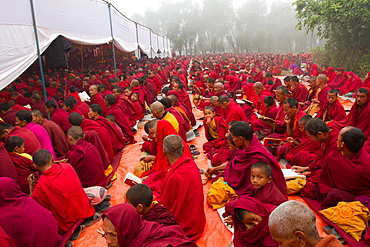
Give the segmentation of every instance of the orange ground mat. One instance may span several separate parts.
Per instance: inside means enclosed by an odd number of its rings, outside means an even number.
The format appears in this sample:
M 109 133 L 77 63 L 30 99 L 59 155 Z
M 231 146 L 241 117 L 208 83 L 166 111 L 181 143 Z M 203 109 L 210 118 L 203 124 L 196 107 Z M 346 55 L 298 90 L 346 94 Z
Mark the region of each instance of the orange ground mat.
M 203 186 L 204 198 L 204 207 L 206 215 L 206 227 L 204 232 L 200 239 L 195 243 L 201 247 L 227 247 L 231 241 L 232 237 L 232 233 L 227 230 L 216 211 L 212 209 L 207 205 L 206 198 L 207 193 L 211 185 L 210 180 L 209 182 Z M 129 187 L 129 186 L 123 183 L 124 178 L 127 172 L 133 172 L 134 166 L 138 163 L 141 156 L 141 144 L 134 144 L 124 148 L 119 166 L 117 170 L 117 180 L 113 182 L 113 186 L 109 189 L 109 193 L 112 197 L 111 204 L 113 206 L 124 202 L 124 196 Z M 102 222 L 101 220 L 86 229 L 78 240 L 74 241 L 74 246 L 81 247 L 100 247 L 107 246 L 105 240 L 97 231 L 102 226 Z M 202 126 L 199 130 L 200 136 L 188 143 L 189 145 L 194 144 L 201 153 L 195 161 L 200 169 L 207 170 L 207 160 L 206 156 L 203 152 L 202 145 L 207 141 L 205 137 L 204 129 Z M 315 213 L 317 217 L 317 226 L 320 236 L 323 237 L 327 235 L 323 230 L 324 223 L 321 219 L 322 216 Z M 141 127 L 135 136 L 135 138 L 138 142 L 142 142 L 141 137 L 145 132 Z M 309 207 L 301 197 L 297 196 L 289 196 L 289 200 L 294 200 L 302 202 Z M 203 113 L 197 109 L 193 109 L 196 119 L 203 117 Z

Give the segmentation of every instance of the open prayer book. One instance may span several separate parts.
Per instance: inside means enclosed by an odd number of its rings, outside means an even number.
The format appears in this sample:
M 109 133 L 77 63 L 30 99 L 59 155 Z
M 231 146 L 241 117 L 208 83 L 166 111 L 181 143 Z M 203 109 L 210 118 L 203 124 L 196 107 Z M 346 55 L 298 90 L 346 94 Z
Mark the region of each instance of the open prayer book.
M 275 120 L 271 118 L 267 117 L 257 113 L 255 113 L 259 119 L 264 120 L 262 121 L 266 121 L 275 122 Z
M 285 180 L 296 178 L 301 178 L 306 179 L 306 176 L 302 175 L 301 175 L 297 173 L 291 169 L 281 169 L 285 178 Z
M 142 180 L 141 179 L 130 172 L 128 172 L 125 177 L 124 182 L 125 183 L 130 186 L 133 186 L 137 184 L 141 184 L 142 182 Z
M 78 94 L 82 102 L 83 102 L 90 99 L 89 95 L 85 92 L 87 91 L 82 91 L 84 92 L 78 93 Z
M 265 139 L 264 137 L 263 144 L 265 146 L 278 146 L 282 143 L 282 139 L 274 138 L 270 138 L 266 137 Z

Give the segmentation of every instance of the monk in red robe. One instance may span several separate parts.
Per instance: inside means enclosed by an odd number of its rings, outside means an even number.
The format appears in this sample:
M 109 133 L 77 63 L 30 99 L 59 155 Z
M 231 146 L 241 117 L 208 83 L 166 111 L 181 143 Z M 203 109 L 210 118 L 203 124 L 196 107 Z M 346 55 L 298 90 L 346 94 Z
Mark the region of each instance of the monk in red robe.
M 73 126 L 67 133 L 68 137 L 68 141 L 71 146 L 70 150 L 64 156 L 75 170 L 84 188 L 96 186 L 106 187 L 106 177 L 104 173 L 104 167 L 99 153 L 97 149 L 91 144 L 83 139 L 84 135 L 82 128 L 78 126 Z
M 94 104 L 90 106 L 89 113 L 89 118 L 96 121 L 98 123 L 107 130 L 110 136 L 111 141 L 114 153 L 115 154 L 121 152 L 123 148 L 126 141 L 121 133 L 117 132 L 113 125 L 105 118 L 101 117 L 102 112 L 102 108 L 98 104 Z
M 204 230 L 205 224 L 204 201 L 202 183 L 199 174 L 199 169 L 192 159 L 187 156 L 184 152 L 184 147 L 182 139 L 178 136 L 174 135 L 169 135 L 163 141 L 163 148 L 166 159 L 170 165 L 170 169 L 162 170 L 160 186 L 160 197 L 158 200 L 173 213 L 184 232 L 191 240 L 196 240 L 201 236 Z M 185 203 L 191 200 L 191 203 Z
M 231 136 L 233 141 L 239 150 L 237 154 L 232 161 L 227 164 L 224 176 L 225 181 L 233 188 L 238 195 L 252 195 L 255 190 L 250 180 L 251 175 L 251 166 L 260 161 L 268 163 L 272 168 L 272 175 L 274 179 L 273 182 L 282 193 L 286 196 L 286 183 L 280 167 L 275 158 L 258 140 L 255 136 L 253 136 L 252 130 L 248 123 L 240 121 L 233 124 L 230 129 Z
M 65 153 L 69 150 L 69 146 L 68 144 L 66 135 L 60 127 L 60 126 L 53 122 L 44 118 L 42 113 L 38 110 L 33 110 L 32 113 L 32 121 L 40 125 L 45 128 L 48 133 L 50 138 L 57 158 L 63 157 Z
M 274 92 L 278 87 L 282 85 L 282 83 L 280 79 L 276 77 L 273 77 L 273 73 L 267 72 L 264 79 L 262 82 L 263 83 L 265 88 L 269 90 L 270 92 Z M 281 73 L 276 73 L 279 74 Z
M 99 155 L 100 154 L 104 169 L 108 171 L 107 167 L 108 168 L 110 167 L 111 163 L 103 145 L 100 139 L 99 134 L 94 130 L 90 130 L 92 131 L 84 131 L 85 138 L 84 139 L 88 142 L 92 144 L 98 151 Z
M 143 91 L 141 86 L 140 85 L 139 81 L 135 79 L 131 81 L 130 85 L 132 93 L 135 92 L 139 94 L 140 95 L 139 99 L 139 103 L 140 103 L 142 109 L 142 113 L 145 113 L 146 111 L 145 106 L 146 102 L 145 93 Z M 116 98 L 117 98 L 115 94 L 115 91 L 114 94 Z M 131 97 L 131 95 L 127 96 L 130 97 Z
M 298 101 L 293 98 L 289 98 L 284 101 L 284 109 L 286 116 L 285 115 L 286 130 L 287 128 L 286 135 L 289 137 L 295 138 L 299 138 L 302 136 L 301 133 L 299 126 L 299 119 L 305 115 L 307 115 L 305 113 L 298 109 Z
M 62 130 L 66 133 L 72 125 L 68 122 L 69 113 L 62 109 L 57 107 L 56 102 L 52 100 L 48 100 L 45 104 L 47 113 L 51 114 L 50 115 L 50 120 L 54 122 L 61 127 Z
M 265 115 L 267 110 L 266 106 L 265 108 L 264 99 L 268 96 L 272 96 L 271 92 L 269 90 L 265 89 L 262 83 L 260 82 L 256 82 L 253 87 L 255 92 L 258 97 L 258 101 L 253 102 L 254 109 L 258 111 L 257 112 L 263 115 Z
M 212 107 L 208 106 L 204 109 L 204 115 L 205 119 L 204 120 L 203 125 L 205 129 L 205 134 L 208 141 L 208 142 L 204 143 L 203 146 L 203 150 L 206 152 L 210 151 L 213 148 L 220 148 L 223 142 L 226 138 L 226 134 L 228 133 L 228 127 L 225 120 L 222 116 L 216 115 L 214 110 Z
M 25 128 L 22 128 L 18 126 L 13 127 L 13 126 L 7 123 L 0 123 L 0 138 L 4 138 L 5 140 L 10 137 L 12 136 L 16 136 L 21 137 L 24 141 L 25 150 L 24 152 L 29 154 L 32 155 L 39 149 L 41 149 L 41 146 L 39 142 L 33 133 L 29 130 Z
M 0 177 L 8 177 L 18 181 L 18 179 L 17 172 L 7 151 L 3 142 L 0 142 L 0 157 L 2 157 L 2 161 L 0 165 Z M 1 130 L 1 126 L 0 128 Z
M 296 76 L 291 76 L 290 79 L 292 95 L 293 99 L 294 98 L 299 102 L 304 102 L 307 100 L 308 94 L 308 90 L 304 85 L 300 83 L 298 77 Z
M 346 79 L 343 74 L 344 74 L 344 69 L 339 67 L 335 69 L 335 74 L 334 76 L 328 85 L 331 89 L 339 89 L 344 83 Z
M 333 89 L 328 92 L 328 100 L 324 105 L 323 107 L 317 115 L 316 117 L 321 119 L 325 122 L 332 121 L 339 121 L 345 118 L 346 117 L 346 113 L 343 106 L 338 100 L 338 90 L 334 89 Z
M 225 119 L 227 123 L 231 122 L 232 121 L 247 121 L 246 117 L 242 108 L 235 103 L 236 102 L 231 102 L 227 95 L 223 95 L 218 98 L 218 102 L 223 109 L 226 109 L 226 116 L 224 116 Z
M 15 126 L 15 120 L 16 122 L 15 116 L 18 111 L 11 108 L 8 103 L 1 103 L 0 106 L 1 117 L 3 120 L 3 121 L 12 125 Z
M 194 115 L 191 110 L 188 109 L 185 105 L 178 101 L 178 99 L 176 95 L 168 95 L 168 97 L 171 101 L 172 106 L 180 112 L 189 124 L 191 126 L 195 126 L 196 124 L 196 120 Z
M 192 108 L 191 102 L 188 94 L 183 83 L 181 82 L 175 82 L 173 85 L 173 90 L 177 92 L 177 95 L 176 95 L 179 101 L 183 103 L 190 111 Z
M 44 118 L 47 118 L 47 114 L 46 110 L 45 103 L 42 99 L 41 101 L 41 96 L 38 94 L 33 94 L 32 98 L 33 104 L 34 105 L 30 108 L 33 110 L 40 110 L 38 111 L 42 112 Z
M 339 133 L 337 142 L 339 150 L 332 150 L 326 160 L 319 178 L 320 193 L 327 195 L 323 203 L 323 207 L 329 207 L 336 206 L 339 201 L 354 201 L 355 196 L 370 196 L 370 169 L 368 161 L 370 160 L 370 154 L 362 149 L 366 138 L 360 129 L 352 127 L 345 127 Z
M 69 116 L 69 120 L 71 124 L 79 126 L 83 129 L 84 132 L 93 130 L 97 132 L 103 145 L 105 150 L 108 155 L 110 162 L 112 162 L 113 158 L 113 149 L 111 139 L 109 134 L 107 130 L 99 124 L 93 120 L 87 119 L 83 119 L 81 115 L 77 113 L 73 113 Z
M 145 114 L 145 105 L 144 103 L 140 101 L 143 97 L 141 94 L 139 100 L 142 110 L 141 112 L 137 112 L 136 109 L 128 97 L 122 94 L 122 88 L 116 86 L 113 90 L 113 95 L 117 104 L 117 105 L 121 110 L 125 118 L 129 119 L 129 127 L 133 127 L 136 123 L 136 121 L 140 119 L 140 117 L 144 112 Z M 106 101 L 108 95 L 105 98 Z M 112 105 L 114 104 L 109 104 Z
M 98 92 L 98 87 L 95 85 L 93 85 L 89 87 L 90 101 L 91 104 L 99 104 L 102 109 L 102 116 L 106 116 L 107 114 L 107 109 L 103 98 Z
M 31 197 L 44 207 L 53 213 L 54 217 L 58 223 L 58 232 L 62 234 L 69 230 L 77 221 L 93 216 L 95 212 L 94 208 L 90 205 L 85 192 L 82 188 L 81 183 L 75 171 L 69 164 L 61 163 L 52 164 L 55 163 L 50 153 L 46 150 L 40 149 L 33 155 L 33 161 L 36 167 L 42 174 L 36 185 L 36 180 L 32 177 L 29 178 Z
M 333 121 L 329 123 L 329 127 L 337 129 L 338 131 L 347 126 L 352 126 L 361 129 L 367 138 L 370 137 L 370 127 L 369 129 L 370 122 L 369 113 L 370 115 L 369 100 L 369 96 L 368 98 L 369 93 L 368 89 L 361 88 L 357 90 L 356 97 L 356 101 L 351 108 L 350 112 L 345 118 L 340 121 Z
M 130 144 L 136 143 L 136 142 L 134 138 L 134 134 L 132 130 L 130 121 L 119 106 L 118 107 L 118 103 L 116 103 L 115 98 L 113 95 L 107 95 L 105 98 L 105 102 L 107 106 L 107 113 L 108 115 L 112 115 L 115 117 L 115 121 L 122 131 L 124 138 L 130 140 Z
M 345 72 L 345 75 L 346 79 L 343 85 L 339 88 L 340 94 L 340 95 L 344 95 L 344 94 L 357 91 L 361 86 L 362 85 L 362 81 L 360 77 L 354 74 L 353 72 L 349 71 L 350 72 Z

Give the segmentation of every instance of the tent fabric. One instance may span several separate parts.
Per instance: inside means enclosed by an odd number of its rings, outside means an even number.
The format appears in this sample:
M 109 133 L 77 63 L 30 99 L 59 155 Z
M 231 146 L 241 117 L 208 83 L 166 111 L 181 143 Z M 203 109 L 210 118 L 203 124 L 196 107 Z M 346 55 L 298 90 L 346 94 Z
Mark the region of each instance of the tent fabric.
M 40 0 L 34 0 L 34 7 L 40 51 L 42 54 L 52 42 L 55 39 L 60 35 L 77 44 L 86 45 L 98 45 L 107 43 L 112 40 L 110 25 L 109 11 L 111 11 L 113 35 L 117 49 L 127 52 L 137 51 L 139 48 L 150 57 L 171 55 L 170 50 L 170 41 L 164 37 L 160 37 L 168 42 L 164 42 L 161 51 L 165 49 L 166 53 L 157 54 L 159 46 L 156 41 L 152 47 L 150 37 L 159 37 L 150 29 L 138 24 L 136 29 L 136 23 L 122 15 L 114 6 L 108 7 L 108 3 L 100 0 L 62 0 L 64 1 L 50 0 L 46 1 Z M 20 0 L 14 1 L 0 0 L 1 7 L 0 10 L 0 90 L 16 79 L 20 75 L 37 59 L 36 41 L 33 27 L 31 7 L 29 0 Z

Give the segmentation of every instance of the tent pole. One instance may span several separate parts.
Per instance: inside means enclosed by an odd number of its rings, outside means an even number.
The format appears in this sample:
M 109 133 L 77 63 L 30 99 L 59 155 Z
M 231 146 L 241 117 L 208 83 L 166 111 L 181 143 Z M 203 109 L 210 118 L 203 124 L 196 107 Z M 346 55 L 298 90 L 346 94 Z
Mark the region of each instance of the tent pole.
M 110 28 L 112 39 L 112 51 L 113 53 L 114 67 L 115 72 L 117 68 L 116 62 L 115 49 L 114 40 L 113 31 L 112 22 L 111 9 L 111 5 L 112 4 L 108 3 L 109 14 L 110 24 Z
M 138 59 L 142 58 L 141 57 L 141 54 L 139 44 L 138 29 L 137 24 L 135 21 L 136 32 L 137 46 L 138 44 L 137 50 L 138 48 Z
M 149 32 L 150 36 L 150 51 L 151 59 L 153 57 L 152 50 L 152 37 L 151 33 L 152 35 L 152 31 L 150 28 L 150 34 Z
M 30 0 L 31 9 L 33 25 L 34 30 L 35 38 L 36 45 L 38 58 L 39 62 L 40 73 L 42 82 L 44 98 L 45 103 L 47 100 L 47 96 L 45 82 L 43 67 L 42 62 L 39 45 L 37 30 L 35 15 L 34 9 L 33 0 Z
M 84 60 L 83 49 L 83 45 L 81 45 L 81 51 L 80 49 L 81 59 L 81 70 L 83 70 L 84 66 Z

